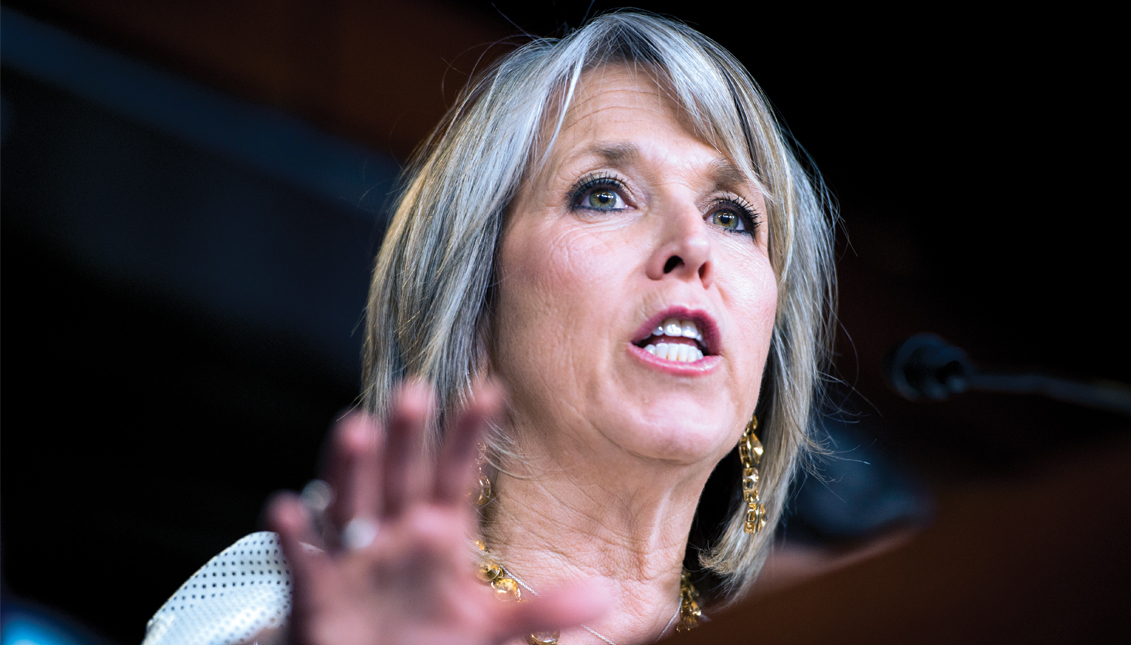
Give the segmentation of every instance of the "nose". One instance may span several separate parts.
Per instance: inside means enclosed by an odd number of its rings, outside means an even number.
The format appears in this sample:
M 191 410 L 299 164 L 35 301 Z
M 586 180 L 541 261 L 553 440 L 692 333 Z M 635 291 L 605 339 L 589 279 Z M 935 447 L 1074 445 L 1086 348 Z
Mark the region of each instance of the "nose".
M 709 288 L 713 281 L 713 265 L 711 257 L 711 243 L 701 214 L 694 208 L 689 206 L 680 212 L 667 214 L 663 219 L 663 229 L 655 250 L 647 263 L 646 271 L 649 278 L 659 280 L 669 277 L 684 280 L 700 280 L 704 288 Z

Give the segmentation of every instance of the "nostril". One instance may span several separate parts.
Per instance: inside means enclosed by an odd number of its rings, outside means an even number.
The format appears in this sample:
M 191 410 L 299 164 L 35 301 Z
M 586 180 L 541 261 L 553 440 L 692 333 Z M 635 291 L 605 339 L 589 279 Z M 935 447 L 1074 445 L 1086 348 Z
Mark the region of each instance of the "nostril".
M 666 274 L 669 273 L 679 266 L 683 264 L 682 259 L 678 256 L 673 256 L 668 259 L 664 266 L 663 272 Z

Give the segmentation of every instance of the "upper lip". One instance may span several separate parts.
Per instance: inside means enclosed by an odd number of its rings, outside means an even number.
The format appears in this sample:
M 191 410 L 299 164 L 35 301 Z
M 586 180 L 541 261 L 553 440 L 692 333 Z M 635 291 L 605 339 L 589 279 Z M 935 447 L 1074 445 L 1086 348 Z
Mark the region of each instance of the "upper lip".
M 673 306 L 656 313 L 641 325 L 631 341 L 634 345 L 639 345 L 653 334 L 654 329 L 668 318 L 674 318 L 682 321 L 689 320 L 695 323 L 703 338 L 703 354 L 708 355 L 717 354 L 720 344 L 720 335 L 718 326 L 713 317 L 705 311 L 682 306 Z

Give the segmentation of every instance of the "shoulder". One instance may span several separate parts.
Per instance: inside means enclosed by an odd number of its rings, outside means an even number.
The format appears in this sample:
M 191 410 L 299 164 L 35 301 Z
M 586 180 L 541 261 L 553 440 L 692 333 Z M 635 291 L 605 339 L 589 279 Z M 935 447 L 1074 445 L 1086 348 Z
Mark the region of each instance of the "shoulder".
M 244 537 L 211 559 L 174 593 L 147 624 L 144 645 L 226 645 L 244 642 L 263 630 L 281 627 L 289 616 L 291 608 L 291 575 L 277 535 L 269 532 L 257 532 Z

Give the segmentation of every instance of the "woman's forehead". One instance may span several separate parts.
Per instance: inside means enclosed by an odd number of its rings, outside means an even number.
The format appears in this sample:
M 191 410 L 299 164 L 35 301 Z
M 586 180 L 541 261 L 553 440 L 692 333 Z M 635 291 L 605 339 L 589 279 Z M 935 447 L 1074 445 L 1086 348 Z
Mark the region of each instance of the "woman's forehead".
M 586 71 L 579 79 L 576 90 L 562 121 L 562 130 L 582 128 L 615 127 L 622 124 L 627 120 L 642 118 L 653 120 L 669 118 L 689 130 L 693 129 L 684 112 L 665 87 L 647 67 L 622 64 L 610 64 Z
M 603 161 L 614 167 L 627 165 L 641 160 L 649 141 L 656 139 L 692 141 L 697 145 L 712 175 L 718 176 L 721 184 L 734 185 L 759 182 L 744 171 L 731 155 L 704 139 L 685 109 L 679 104 L 669 86 L 648 65 L 608 64 L 585 72 L 581 77 L 558 130 L 548 141 L 553 147 L 542 158 L 552 167 L 545 170 L 559 170 L 562 164 L 581 157 Z

